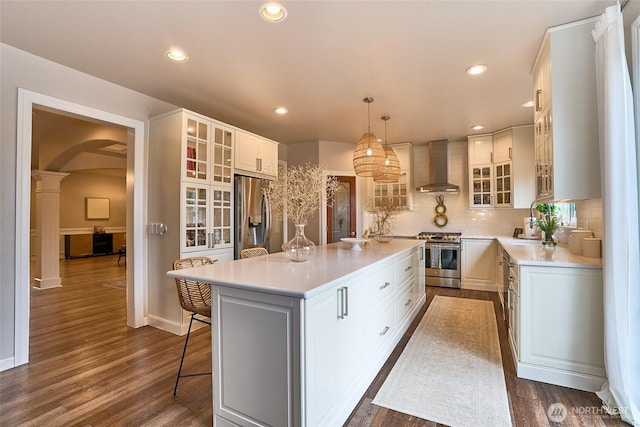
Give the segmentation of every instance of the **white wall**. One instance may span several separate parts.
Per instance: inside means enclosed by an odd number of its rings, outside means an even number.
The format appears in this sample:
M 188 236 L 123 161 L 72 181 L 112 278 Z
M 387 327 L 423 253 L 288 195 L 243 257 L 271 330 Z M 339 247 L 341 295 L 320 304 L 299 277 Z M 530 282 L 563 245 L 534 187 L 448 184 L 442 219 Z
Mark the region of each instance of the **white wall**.
M 16 181 L 17 95 L 18 87 L 133 119 L 147 122 L 148 118 L 176 108 L 175 106 L 41 58 L 4 44 L 0 44 L 0 199 L 2 203 L 0 207 L 0 277 L 0 368 L 13 358 L 15 352 L 14 341 L 15 252 L 16 196 L 15 191 Z

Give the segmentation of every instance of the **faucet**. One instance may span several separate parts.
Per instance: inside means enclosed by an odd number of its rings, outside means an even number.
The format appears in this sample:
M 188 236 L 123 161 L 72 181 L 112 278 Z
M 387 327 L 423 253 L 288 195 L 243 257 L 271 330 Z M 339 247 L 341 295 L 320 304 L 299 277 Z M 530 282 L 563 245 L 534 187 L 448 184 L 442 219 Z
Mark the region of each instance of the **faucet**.
M 538 201 L 534 199 L 531 204 L 530 207 L 530 215 L 529 219 L 530 219 L 529 223 L 529 227 L 533 229 L 534 223 L 533 217 L 534 219 L 533 208 L 534 206 L 537 202 Z

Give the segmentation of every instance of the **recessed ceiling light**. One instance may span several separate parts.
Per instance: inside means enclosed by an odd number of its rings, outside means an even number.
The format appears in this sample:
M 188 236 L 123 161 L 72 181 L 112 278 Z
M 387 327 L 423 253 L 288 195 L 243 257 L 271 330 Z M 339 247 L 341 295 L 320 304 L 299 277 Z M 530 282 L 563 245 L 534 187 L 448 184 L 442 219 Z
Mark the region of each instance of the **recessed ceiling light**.
M 476 75 L 481 74 L 487 71 L 488 67 L 486 65 L 478 64 L 479 65 L 474 65 L 466 69 L 465 72 L 469 75 Z
M 171 49 L 165 52 L 166 57 L 174 61 L 181 62 L 188 60 L 188 55 L 182 51 L 178 49 Z
M 480 130 L 484 128 L 484 126 L 482 125 L 475 125 L 470 128 L 473 130 Z
M 283 115 L 288 113 L 288 109 L 286 107 L 282 107 L 282 106 L 274 109 L 274 111 L 276 114 Z
M 269 2 L 262 5 L 259 10 L 259 13 L 262 18 L 269 22 L 280 22 L 284 20 L 287 16 L 287 11 L 285 7 L 277 3 L 273 2 Z
M 530 108 L 534 106 L 534 102 L 533 101 L 530 101 L 526 102 L 522 104 L 521 103 L 521 107 L 528 108 Z

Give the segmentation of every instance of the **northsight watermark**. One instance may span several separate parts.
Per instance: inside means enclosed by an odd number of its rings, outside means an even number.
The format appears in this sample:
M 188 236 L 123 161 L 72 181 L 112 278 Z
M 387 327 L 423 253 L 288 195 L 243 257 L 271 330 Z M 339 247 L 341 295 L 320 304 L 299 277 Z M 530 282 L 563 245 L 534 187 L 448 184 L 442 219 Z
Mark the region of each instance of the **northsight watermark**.
M 625 411 L 625 407 L 607 408 L 600 406 L 576 406 L 569 409 L 562 403 L 557 402 L 550 405 L 547 410 L 547 416 L 551 422 L 560 424 L 567 419 L 570 415 L 580 417 L 598 416 L 601 418 L 619 418 Z

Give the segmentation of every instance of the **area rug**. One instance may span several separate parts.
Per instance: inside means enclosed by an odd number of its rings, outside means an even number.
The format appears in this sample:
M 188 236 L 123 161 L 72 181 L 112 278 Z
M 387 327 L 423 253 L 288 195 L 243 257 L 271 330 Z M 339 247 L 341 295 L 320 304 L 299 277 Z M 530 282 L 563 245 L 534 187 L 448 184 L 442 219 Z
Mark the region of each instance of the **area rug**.
M 455 427 L 472 426 L 511 426 L 511 419 L 502 365 L 497 326 L 492 302 L 470 299 L 436 296 L 372 403 L 380 406 L 435 422 Z

